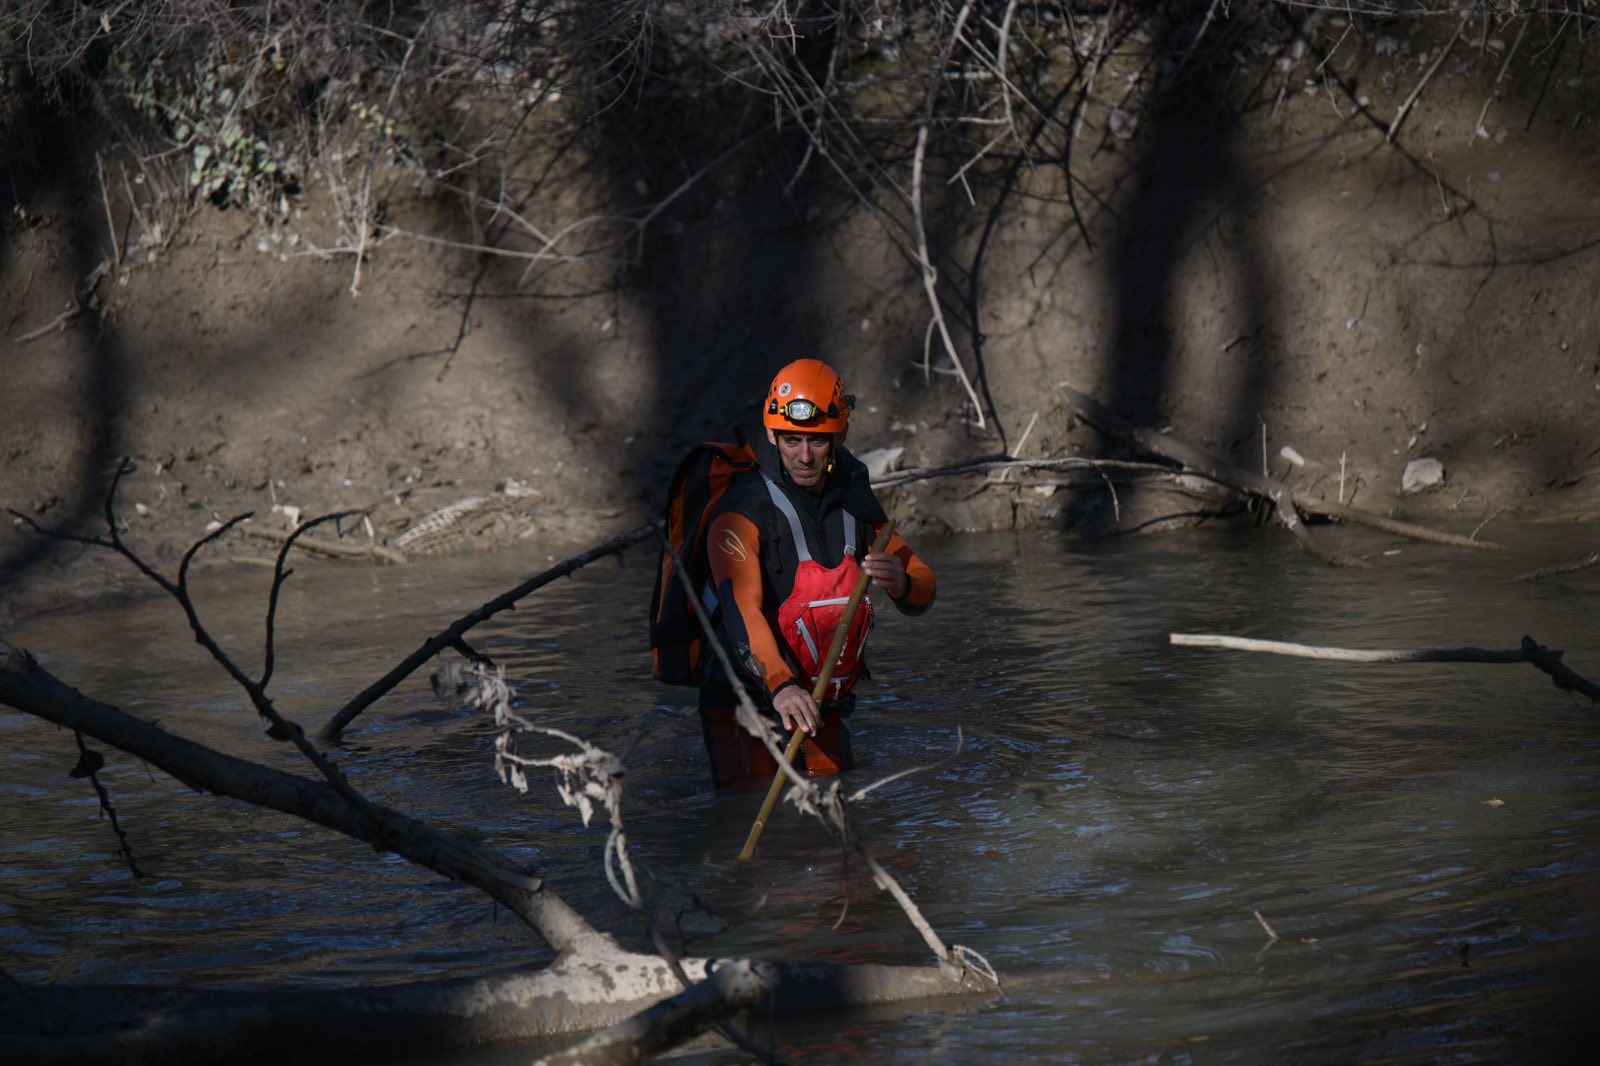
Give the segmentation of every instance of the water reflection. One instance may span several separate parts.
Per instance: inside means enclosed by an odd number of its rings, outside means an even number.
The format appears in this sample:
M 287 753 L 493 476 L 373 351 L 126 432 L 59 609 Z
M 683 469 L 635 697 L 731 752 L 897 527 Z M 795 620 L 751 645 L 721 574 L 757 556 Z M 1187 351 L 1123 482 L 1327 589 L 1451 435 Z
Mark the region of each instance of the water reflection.
M 1283 539 L 1190 535 L 1085 548 L 1004 536 L 928 544 L 941 576 L 940 606 L 919 620 L 883 613 L 854 731 L 862 764 L 851 784 L 918 764 L 933 768 L 882 788 L 857 810 L 864 836 L 948 940 L 974 946 L 1016 981 L 1009 995 L 982 1006 L 919 1008 L 779 1035 L 796 1057 L 833 1057 L 839 1045 L 870 1061 L 1186 1058 L 1400 1059 L 1534 1057 L 1560 1048 L 1600 954 L 1600 763 L 1596 717 L 1526 666 L 1335 664 L 1170 647 L 1173 630 L 1373 647 L 1513 647 L 1525 632 L 1556 647 L 1587 677 L 1600 674 L 1594 579 L 1509 586 L 1521 561 L 1410 546 L 1373 573 L 1323 568 Z M 114 755 L 104 774 L 148 879 L 129 878 L 89 791 L 63 777 L 74 758 L 70 736 L 0 711 L 0 938 L 8 972 L 23 980 L 349 983 L 485 972 L 537 961 L 543 949 L 470 893 L 314 828 L 187 791 Z M 589 736 L 626 760 L 635 855 L 694 951 L 916 962 L 925 952 L 891 904 L 820 829 L 781 812 L 751 866 L 730 868 L 759 799 L 709 792 L 691 693 L 651 684 L 641 644 L 650 573 L 639 554 L 623 570 L 602 562 L 477 631 L 473 643 L 507 665 L 525 716 Z M 544 799 L 517 799 L 491 775 L 487 723 L 437 700 L 419 677 L 357 719 L 336 757 L 375 798 L 513 849 L 598 921 L 636 937 L 640 925 L 605 889 L 596 872 L 602 834 Z M 440 626 L 545 564 L 501 556 L 386 570 L 303 565 L 285 598 L 277 691 L 286 711 L 313 725 Z M 229 751 L 296 768 L 193 647 L 169 603 L 139 599 L 32 620 L 11 637 L 74 685 Z M 203 603 L 224 642 L 258 658 L 264 574 L 209 574 Z M 1339 551 L 1370 555 L 1393 542 L 1332 530 Z M 1551 531 L 1528 530 L 1554 558 L 1582 553 Z

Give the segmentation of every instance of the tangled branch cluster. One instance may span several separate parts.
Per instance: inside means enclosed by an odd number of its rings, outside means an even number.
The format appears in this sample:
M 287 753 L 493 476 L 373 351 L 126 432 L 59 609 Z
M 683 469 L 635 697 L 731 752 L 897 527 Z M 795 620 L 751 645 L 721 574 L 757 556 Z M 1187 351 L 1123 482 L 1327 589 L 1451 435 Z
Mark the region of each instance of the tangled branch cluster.
M 790 184 L 816 165 L 831 171 L 871 204 L 910 257 L 917 246 L 908 169 L 920 131 L 931 130 L 944 181 L 970 197 L 982 162 L 998 154 L 1055 159 L 1041 135 L 1065 136 L 1080 121 L 1099 71 L 1122 49 L 1170 67 L 1211 38 L 1258 46 L 1291 33 L 1272 13 L 1366 21 L 1478 17 L 1487 24 L 1535 14 L 1559 18 L 1588 33 L 1600 14 L 1590 0 L 1217 0 L 1207 4 L 1134 5 L 1006 0 L 474 0 L 450 5 L 370 5 L 351 0 L 155 0 L 149 3 L 19 0 L 0 11 L 0 68 L 11 87 L 32 86 L 54 101 L 87 103 L 114 117 L 151 163 L 165 159 L 191 169 L 195 194 L 220 201 L 295 192 L 316 179 L 354 181 L 352 163 L 401 163 L 422 185 L 468 198 L 524 239 L 552 238 L 549 227 L 516 225 L 512 218 L 540 176 L 538 149 L 596 130 L 596 119 L 665 101 L 729 103 L 713 153 L 762 130 L 793 130 L 806 140 Z M 1101 104 L 1126 110 L 1139 88 L 1105 88 Z
M 603 864 L 608 883 L 621 900 L 637 910 L 645 906 L 629 856 L 622 812 L 625 766 L 615 755 L 563 730 L 538 726 L 512 711 L 516 691 L 506 682 L 504 666 L 490 666 L 480 661 L 466 665 L 446 660 L 433 678 L 436 692 L 454 691 L 464 697 L 467 706 L 492 713 L 497 730 L 495 741 L 495 770 L 501 780 L 521 793 L 529 792 L 528 769 L 553 769 L 557 792 L 564 804 L 577 810 L 585 826 L 589 825 L 598 807 L 606 812 L 610 825 Z M 561 740 L 574 750 L 536 758 L 520 753 L 518 738 L 530 734 Z
M 73 4 L 20 0 L 0 10 L 0 76 L 48 100 L 84 104 L 111 120 L 135 160 L 138 178 L 190 203 L 241 203 L 282 225 L 296 197 L 318 187 L 335 206 L 335 235 L 306 237 L 306 252 L 352 257 L 352 292 L 360 292 L 362 265 L 382 242 L 405 237 L 523 264 L 522 282 L 581 263 L 606 272 L 638 262 L 659 219 L 743 152 L 774 160 L 786 183 L 874 218 L 924 290 L 928 306 L 922 372 L 957 380 L 980 427 L 983 336 L 969 294 L 973 264 L 963 261 L 949 223 L 964 209 L 998 210 L 1027 173 L 1030 196 L 1060 201 L 1070 224 L 1058 241 L 1091 249 L 1112 193 L 1090 165 L 1110 145 L 1139 136 L 1170 84 L 1196 69 L 1244 71 L 1236 87 L 1273 107 L 1324 67 L 1305 50 L 1380 49 L 1401 22 L 1475 39 L 1486 63 L 1534 62 L 1560 40 L 1590 42 L 1600 10 L 1591 0 L 1229 0 L 1134 4 L 1024 0 L 469 0 L 454 5 L 370 5 L 351 0 L 106 0 Z M 418 232 L 389 217 L 398 192 L 453 200 L 464 208 L 465 230 Z M 649 156 L 649 179 L 594 181 L 596 164 L 625 171 L 625 155 Z

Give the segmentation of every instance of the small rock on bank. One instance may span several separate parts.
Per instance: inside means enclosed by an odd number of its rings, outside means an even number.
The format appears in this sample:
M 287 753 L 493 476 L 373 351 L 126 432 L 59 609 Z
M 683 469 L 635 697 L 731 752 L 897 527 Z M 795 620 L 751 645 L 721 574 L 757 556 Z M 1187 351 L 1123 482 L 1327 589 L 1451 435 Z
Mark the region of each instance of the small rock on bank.
M 1439 486 L 1444 482 L 1444 469 L 1441 462 L 1434 458 L 1426 457 L 1413 460 L 1407 464 L 1402 476 L 1402 490 L 1407 493 L 1415 493 Z

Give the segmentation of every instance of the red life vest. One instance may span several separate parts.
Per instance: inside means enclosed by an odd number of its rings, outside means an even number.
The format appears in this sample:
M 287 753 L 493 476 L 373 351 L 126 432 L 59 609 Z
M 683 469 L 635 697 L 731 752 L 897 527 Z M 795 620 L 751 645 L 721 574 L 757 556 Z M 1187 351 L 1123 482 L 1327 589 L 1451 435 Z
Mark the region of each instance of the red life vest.
M 792 591 L 778 610 L 779 631 L 801 670 L 807 691 L 813 691 L 822 668 L 822 660 L 830 648 L 850 596 L 863 570 L 855 555 L 857 520 L 847 512 L 842 513 L 844 532 L 843 560 L 831 569 L 822 565 L 811 556 L 795 507 L 778 486 L 767 477 L 767 485 L 774 504 L 789 524 L 798 561 Z M 864 597 L 855 615 L 822 699 L 835 701 L 850 691 L 864 672 L 864 655 L 872 612 L 871 597 Z

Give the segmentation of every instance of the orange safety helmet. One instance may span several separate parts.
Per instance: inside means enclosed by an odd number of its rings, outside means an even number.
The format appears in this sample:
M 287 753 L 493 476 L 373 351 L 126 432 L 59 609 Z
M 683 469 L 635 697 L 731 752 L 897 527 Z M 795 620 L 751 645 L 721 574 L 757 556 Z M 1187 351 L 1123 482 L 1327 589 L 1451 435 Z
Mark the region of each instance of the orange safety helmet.
M 818 359 L 807 358 L 793 361 L 781 369 L 771 382 L 763 419 L 764 425 L 770 429 L 822 433 L 838 433 L 846 430 L 850 411 L 855 406 L 855 398 L 845 393 L 842 378 L 829 365 Z

